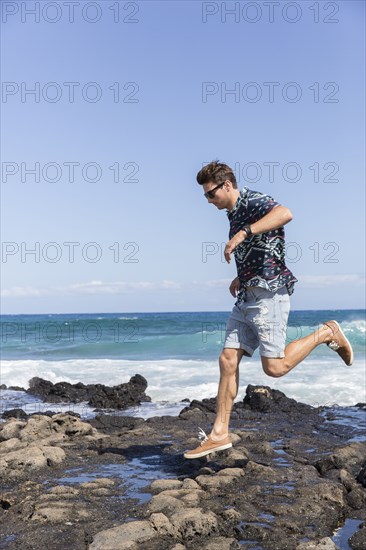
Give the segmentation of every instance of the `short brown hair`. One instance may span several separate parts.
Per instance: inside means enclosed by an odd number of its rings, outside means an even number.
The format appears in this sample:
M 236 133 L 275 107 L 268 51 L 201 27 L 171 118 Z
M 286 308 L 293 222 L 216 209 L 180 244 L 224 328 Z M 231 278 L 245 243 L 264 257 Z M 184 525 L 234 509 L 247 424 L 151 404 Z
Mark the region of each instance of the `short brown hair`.
M 205 166 L 198 172 L 196 177 L 198 184 L 202 185 L 211 182 L 218 185 L 228 180 L 232 183 L 233 188 L 237 189 L 237 181 L 232 169 L 228 165 L 221 163 L 217 160 L 211 162 Z

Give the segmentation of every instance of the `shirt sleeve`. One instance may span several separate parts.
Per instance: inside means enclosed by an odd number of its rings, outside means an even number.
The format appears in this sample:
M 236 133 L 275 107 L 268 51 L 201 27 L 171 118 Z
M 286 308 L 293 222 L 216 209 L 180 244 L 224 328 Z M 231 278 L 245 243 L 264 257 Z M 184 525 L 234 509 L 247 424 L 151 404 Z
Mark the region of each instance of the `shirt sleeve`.
M 249 224 L 253 224 L 270 212 L 273 208 L 280 205 L 279 203 L 275 201 L 272 197 L 266 194 L 261 193 L 252 191 L 249 195 L 248 199 L 247 214 Z

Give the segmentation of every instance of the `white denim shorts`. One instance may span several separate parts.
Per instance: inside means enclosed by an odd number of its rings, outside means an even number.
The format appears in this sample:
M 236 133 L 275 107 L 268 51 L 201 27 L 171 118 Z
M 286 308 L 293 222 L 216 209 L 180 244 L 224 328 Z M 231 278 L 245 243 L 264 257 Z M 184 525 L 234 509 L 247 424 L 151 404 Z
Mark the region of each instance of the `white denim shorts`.
M 255 350 L 259 347 L 260 356 L 272 358 L 284 358 L 287 325 L 290 308 L 290 298 L 286 287 L 282 287 L 278 291 L 272 292 L 261 287 L 246 287 L 245 298 L 239 305 L 235 305 L 227 322 L 224 348 L 243 349 L 247 355 L 252 356 Z

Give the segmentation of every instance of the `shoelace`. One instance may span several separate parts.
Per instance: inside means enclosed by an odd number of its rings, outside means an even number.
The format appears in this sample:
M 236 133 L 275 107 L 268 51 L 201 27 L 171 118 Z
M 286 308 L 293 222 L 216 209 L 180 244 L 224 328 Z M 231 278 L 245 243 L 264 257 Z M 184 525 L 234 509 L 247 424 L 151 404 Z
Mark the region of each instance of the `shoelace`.
M 207 435 L 202 428 L 199 427 L 199 431 L 200 429 L 198 436 L 199 439 L 202 439 L 201 444 L 201 445 L 207 441 L 208 440 L 208 436 Z
M 333 350 L 336 351 L 340 348 L 340 346 L 337 342 L 333 341 L 330 342 L 326 345 Z
M 335 340 L 331 340 L 331 341 L 327 343 L 327 346 L 334 351 L 337 351 L 340 347 L 340 346 Z M 336 333 L 331 326 L 326 323 L 323 323 L 327 326 L 333 331 L 333 337 Z

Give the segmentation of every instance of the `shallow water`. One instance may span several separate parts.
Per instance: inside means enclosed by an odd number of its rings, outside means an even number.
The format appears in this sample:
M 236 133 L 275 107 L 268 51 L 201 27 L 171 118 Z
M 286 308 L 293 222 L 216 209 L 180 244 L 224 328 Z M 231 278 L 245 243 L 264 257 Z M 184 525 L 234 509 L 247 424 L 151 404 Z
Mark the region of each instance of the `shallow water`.
M 333 536 L 331 537 L 333 541 L 338 547 L 341 550 L 352 550 L 348 543 L 348 539 L 358 530 L 360 524 L 362 523 L 361 520 L 351 519 L 347 518 L 345 521 L 344 525 L 336 530 Z
M 291 464 L 287 458 L 289 456 L 288 453 L 281 448 L 283 444 L 283 439 L 279 439 L 272 442 L 271 443 L 271 447 L 272 445 L 273 449 L 278 456 L 272 460 L 278 465 L 276 466 L 285 467 L 291 466 Z
M 263 547 L 257 545 L 259 544 L 255 541 L 249 540 L 242 540 L 237 542 L 239 542 L 239 545 L 243 546 L 249 550 L 264 550 Z
M 173 478 L 175 475 L 167 473 L 164 469 L 159 468 L 162 461 L 162 456 L 157 454 L 138 458 L 133 458 L 126 463 L 104 465 L 97 468 L 91 472 L 83 468 L 77 468 L 66 470 L 65 473 L 70 474 L 56 480 L 58 484 L 78 484 L 93 481 L 99 478 L 119 478 L 123 482 L 118 486 L 123 490 L 123 494 L 119 497 L 121 500 L 130 499 L 137 499 L 139 504 L 147 503 L 151 498 L 151 493 L 142 491 L 156 479 L 166 479 Z
M 349 407 L 345 408 L 341 407 L 333 407 L 320 414 L 326 419 L 326 423 L 340 425 L 346 427 L 349 435 L 348 442 L 361 442 L 366 441 L 366 409 L 359 407 Z
M 16 538 L 16 535 L 14 534 L 6 536 L 1 540 L 0 541 L 0 548 L 5 548 L 7 547 L 9 543 L 13 542 Z
M 261 519 L 265 520 L 269 522 L 271 522 L 275 520 L 276 519 L 275 516 L 272 515 L 267 513 L 260 513 L 258 517 Z

